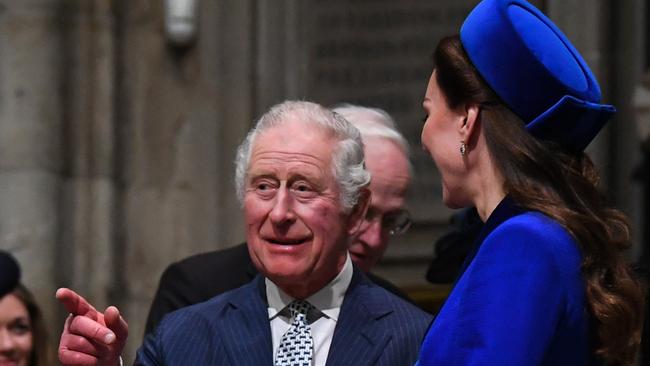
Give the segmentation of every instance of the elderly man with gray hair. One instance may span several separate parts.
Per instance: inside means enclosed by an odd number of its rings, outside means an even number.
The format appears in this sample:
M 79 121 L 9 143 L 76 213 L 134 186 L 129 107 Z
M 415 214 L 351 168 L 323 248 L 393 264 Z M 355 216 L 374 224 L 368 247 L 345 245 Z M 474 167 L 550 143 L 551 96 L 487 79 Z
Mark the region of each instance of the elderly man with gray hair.
M 421 339 L 431 319 L 429 315 L 371 282 L 352 262 L 348 250 L 350 238 L 358 233 L 370 202 L 369 175 L 364 166 L 363 144 L 358 130 L 336 113 L 310 102 L 286 102 L 274 107 L 259 120 L 238 151 L 237 190 L 243 206 L 249 254 L 260 275 L 248 284 L 202 303 L 184 308 L 165 317 L 153 333 L 147 336 L 137 355 L 136 365 L 178 364 L 251 365 L 410 365 L 416 360 Z M 60 361 L 64 364 L 117 364 L 128 330 L 116 307 L 109 307 L 104 314 L 97 311 L 84 299 L 69 289 L 60 289 L 56 295 L 72 314 L 66 322 L 59 349 Z
M 392 236 L 403 234 L 410 227 L 410 218 L 408 212 L 404 209 L 406 193 L 411 179 L 411 172 L 409 160 L 409 145 L 397 129 L 395 123 L 389 114 L 380 109 L 347 104 L 341 104 L 332 110 L 347 120 L 359 130 L 364 144 L 365 165 L 372 177 L 369 187 L 372 199 L 366 215 L 357 234 L 351 240 L 349 249 L 352 261 L 375 283 L 400 296 L 406 298 L 405 294 L 392 283 L 370 272 L 384 254 Z M 196 254 L 169 265 L 163 273 L 147 318 L 145 333 L 151 333 L 166 314 L 183 307 L 205 301 L 215 296 L 243 285 L 251 281 L 259 273 L 250 257 L 246 242 L 229 248 Z
M 353 262 L 359 266 L 364 272 L 368 272 L 379 262 L 387 248 L 390 236 L 402 234 L 408 229 L 411 223 L 408 211 L 404 209 L 406 195 L 411 179 L 412 171 L 409 160 L 409 145 L 403 136 L 399 133 L 391 116 L 381 109 L 371 108 L 348 104 L 342 104 L 332 110 L 349 121 L 360 131 L 364 145 L 365 161 L 366 167 L 372 176 L 369 188 L 371 192 L 371 202 L 359 233 L 354 238 L 350 247 L 350 252 Z

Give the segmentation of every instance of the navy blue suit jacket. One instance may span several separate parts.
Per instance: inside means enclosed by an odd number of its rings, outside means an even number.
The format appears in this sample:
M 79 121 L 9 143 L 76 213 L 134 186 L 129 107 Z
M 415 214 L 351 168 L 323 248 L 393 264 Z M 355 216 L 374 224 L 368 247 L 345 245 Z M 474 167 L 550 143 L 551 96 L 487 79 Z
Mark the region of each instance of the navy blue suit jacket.
M 273 365 L 271 332 L 263 276 L 257 276 L 253 281 L 239 288 L 215 297 L 211 300 L 175 311 L 164 318 L 153 334 L 147 336 L 137 354 L 135 365 L 225 365 L 250 366 Z M 417 358 L 421 342 L 431 320 L 430 315 L 374 284 L 356 268 L 344 300 L 328 354 L 327 365 L 384 365 L 389 366 L 413 364 Z
M 161 277 L 158 288 L 150 309 L 146 324 L 145 335 L 152 332 L 165 315 L 181 308 L 206 301 L 218 295 L 237 288 L 251 281 L 259 274 L 251 260 L 246 242 L 229 248 L 193 255 L 178 262 L 173 263 L 165 269 Z M 408 301 L 412 302 L 403 292 L 390 282 L 372 273 L 365 273 L 371 281 Z

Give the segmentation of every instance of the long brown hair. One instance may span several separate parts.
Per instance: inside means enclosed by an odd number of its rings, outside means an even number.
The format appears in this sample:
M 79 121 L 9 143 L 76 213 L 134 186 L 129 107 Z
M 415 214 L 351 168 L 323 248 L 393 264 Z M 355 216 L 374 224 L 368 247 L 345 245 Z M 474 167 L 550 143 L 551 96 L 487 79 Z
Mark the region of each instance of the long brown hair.
M 643 317 L 644 295 L 643 287 L 623 258 L 622 252 L 630 246 L 630 231 L 626 216 L 621 212 L 607 206 L 605 199 L 598 189 L 599 176 L 590 158 L 584 153 L 574 153 L 564 150 L 552 142 L 536 139 L 525 130 L 523 121 L 505 106 L 480 76 L 467 57 L 458 36 L 452 36 L 441 40 L 434 53 L 437 81 L 450 108 L 454 108 L 464 103 L 474 103 L 480 106 L 479 120 L 484 132 L 489 152 L 505 180 L 505 191 L 520 205 L 528 209 L 538 211 L 556 220 L 576 239 L 583 256 L 581 270 L 585 280 L 587 305 L 597 337 L 595 352 L 607 362 L 616 365 L 627 365 L 633 362 L 640 344 Z
M 53 349 L 49 343 L 48 335 L 42 314 L 33 296 L 22 284 L 19 284 L 12 292 L 26 307 L 29 315 L 32 333 L 33 345 L 31 356 L 30 366 L 42 366 L 51 365 L 54 358 L 53 355 Z

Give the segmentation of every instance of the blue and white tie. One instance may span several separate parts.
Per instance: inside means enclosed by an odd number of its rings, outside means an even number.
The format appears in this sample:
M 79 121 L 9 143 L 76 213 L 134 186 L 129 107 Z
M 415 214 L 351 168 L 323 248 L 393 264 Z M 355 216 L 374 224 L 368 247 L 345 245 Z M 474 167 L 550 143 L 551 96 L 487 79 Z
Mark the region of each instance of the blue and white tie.
M 289 328 L 282 338 L 277 353 L 275 366 L 311 366 L 313 354 L 313 340 L 311 336 L 311 328 L 307 320 L 307 315 L 314 306 L 303 300 L 295 300 L 287 306 L 293 320 Z

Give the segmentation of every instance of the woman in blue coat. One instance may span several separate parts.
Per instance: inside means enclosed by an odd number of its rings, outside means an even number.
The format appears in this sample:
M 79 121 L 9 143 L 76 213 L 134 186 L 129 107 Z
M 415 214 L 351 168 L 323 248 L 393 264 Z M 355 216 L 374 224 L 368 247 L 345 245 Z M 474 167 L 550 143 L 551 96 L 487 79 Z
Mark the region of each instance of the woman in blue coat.
M 598 174 L 584 150 L 615 111 L 614 107 L 600 104 L 600 90 L 597 82 L 583 59 L 557 27 L 537 9 L 523 0 L 483 0 L 464 21 L 459 35 L 442 39 L 434 52 L 434 66 L 423 104 L 426 114 L 421 140 L 441 172 L 444 203 L 451 208 L 475 206 L 485 225 L 449 297 L 431 326 L 422 346 L 419 365 L 593 365 L 604 361 L 609 365 L 626 365 L 632 363 L 639 347 L 643 312 L 643 291 L 621 255 L 629 244 L 629 228 L 625 215 L 609 207 L 597 188 Z

